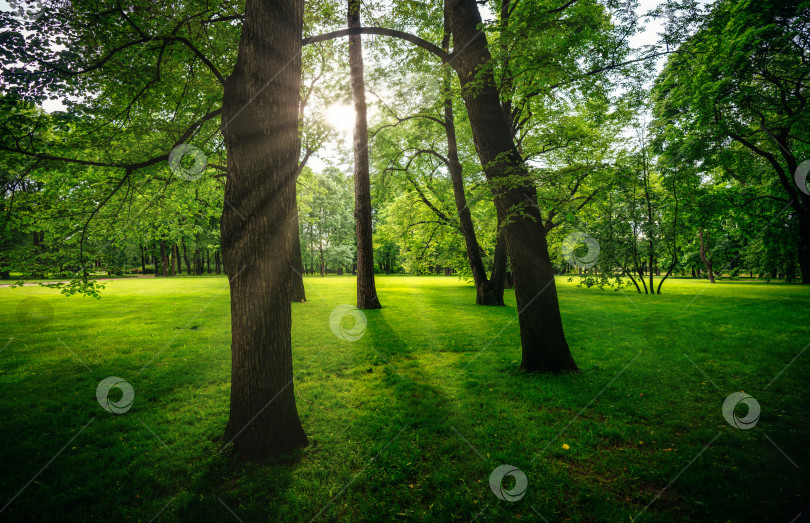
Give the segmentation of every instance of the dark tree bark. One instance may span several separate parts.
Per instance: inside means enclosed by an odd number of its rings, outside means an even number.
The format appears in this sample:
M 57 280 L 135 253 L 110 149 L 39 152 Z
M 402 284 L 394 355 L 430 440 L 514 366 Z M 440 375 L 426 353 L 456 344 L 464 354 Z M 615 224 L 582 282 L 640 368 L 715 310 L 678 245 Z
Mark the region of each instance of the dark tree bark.
M 372 217 L 368 147 L 367 112 L 362 51 L 362 36 L 352 34 L 349 38 L 349 58 L 352 96 L 356 115 L 354 134 L 354 165 L 356 238 L 357 246 L 357 308 L 362 309 L 372 309 L 381 308 L 376 289 L 374 271 L 372 228 Z M 348 10 L 347 19 L 349 28 L 360 27 L 360 0 L 348 0 Z
M 169 276 L 176 276 L 176 265 L 178 261 L 177 258 L 177 248 L 175 244 L 172 244 L 170 252 L 169 263 Z
M 293 223 L 290 227 L 290 235 L 292 261 L 290 267 L 290 300 L 296 302 L 306 302 L 306 297 L 303 279 L 304 268 L 301 250 L 299 217 L 298 213 L 297 196 L 297 187 L 296 185 L 295 208 L 295 213 L 293 217 Z M 302 159 L 299 151 L 299 160 L 296 172 L 296 181 L 304 168 L 311 153 L 311 150 L 307 150 Z M 304 109 L 305 103 L 301 103 L 299 107 L 299 119 L 303 121 Z M 299 137 L 302 135 L 299 130 Z
M 217 275 L 221 274 L 220 254 L 217 250 L 214 255 L 215 263 L 215 272 Z
M 713 272 L 712 263 L 705 254 L 704 233 L 702 226 L 699 230 L 699 235 L 700 243 L 699 254 L 701 259 L 706 267 L 708 276 L 710 283 L 715 283 L 715 280 Z
M 505 248 L 500 231 L 498 233 L 492 279 L 488 279 L 481 255 L 481 249 L 477 239 L 470 210 L 466 198 L 463 177 L 463 168 L 459 159 L 452 100 L 449 95 L 449 78 L 445 78 L 445 87 L 448 91 L 444 101 L 444 123 L 448 152 L 447 158 L 462 235 L 464 239 L 468 261 L 470 266 L 476 291 L 476 305 L 503 306 L 504 282 L 503 274 L 505 267 Z M 449 29 L 445 16 L 445 33 L 441 47 L 446 51 L 449 50 Z
M 299 224 L 297 208 L 297 199 L 296 201 L 295 214 L 290 228 L 291 254 L 290 277 L 289 281 L 290 285 L 290 300 L 296 302 L 305 302 L 306 298 L 303 280 L 303 274 L 304 270 L 301 252 L 301 247 L 299 231 Z
M 142 275 L 146 273 L 146 257 L 143 245 L 139 245 L 141 254 L 140 256 L 141 260 Z
M 502 112 L 499 95 L 491 68 L 486 67 L 491 60 L 486 37 L 478 28 L 482 21 L 475 0 L 447 0 L 445 5 L 454 42 L 454 67 L 458 73 L 477 151 L 487 179 L 494 183 L 493 192 L 500 222 L 504 224 L 503 231 L 507 244 L 514 279 L 522 345 L 522 369 L 529 371 L 561 372 L 578 370 L 565 339 L 554 280 L 542 218 L 536 200 L 536 190 L 528 175 L 526 167 L 515 146 L 508 123 Z
M 160 244 L 161 258 L 162 272 L 162 276 L 167 277 L 168 275 L 168 260 L 166 250 L 166 245 L 164 240 L 161 240 Z
M 231 204 L 224 206 L 221 223 L 223 261 L 229 277 L 231 295 L 232 365 L 230 415 L 225 434 L 240 455 L 254 460 L 285 453 L 308 444 L 294 403 L 291 341 L 291 312 L 289 294 L 290 253 L 289 230 L 295 210 L 295 174 L 300 145 L 297 129 L 301 71 L 301 39 L 303 27 L 303 0 L 247 0 L 243 25 L 235 68 L 225 82 L 222 113 L 222 126 L 228 161 L 225 200 Z
M 797 213 L 799 225 L 799 234 L 798 257 L 802 279 L 801 283 L 806 284 L 810 284 L 810 212 L 805 211 Z M 803 194 L 800 197 L 806 200 L 810 198 L 805 198 Z
M 187 272 L 189 275 L 193 273 L 192 272 L 189 260 L 187 251 L 187 247 L 184 241 L 181 241 L 181 244 L 183 252 L 183 259 L 185 263 L 187 270 Z
M 445 103 L 445 121 L 448 149 L 449 168 L 462 234 L 465 244 L 468 261 L 470 265 L 476 290 L 476 304 L 483 305 L 503 306 L 504 282 L 506 251 L 503 235 L 499 231 L 496 243 L 494 265 L 491 279 L 487 277 L 486 271 L 481 255 L 481 249 L 476 236 L 471 214 L 466 198 L 463 180 L 463 170 L 457 154 L 457 147 L 452 108 L 452 101 L 448 99 Z

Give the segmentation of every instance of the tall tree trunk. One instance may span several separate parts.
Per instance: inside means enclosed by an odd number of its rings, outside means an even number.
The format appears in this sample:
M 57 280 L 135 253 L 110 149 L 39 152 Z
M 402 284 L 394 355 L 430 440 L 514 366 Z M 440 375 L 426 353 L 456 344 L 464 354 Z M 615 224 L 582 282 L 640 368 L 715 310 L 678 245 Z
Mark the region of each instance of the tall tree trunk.
M 211 275 L 211 269 L 210 250 L 206 248 L 206 261 L 207 273 Z
M 810 212 L 805 211 L 797 213 L 799 225 L 799 234 L 798 257 L 802 281 L 803 284 L 810 284 Z
M 291 253 L 290 278 L 290 300 L 296 302 L 305 302 L 306 298 L 303 280 L 303 274 L 304 270 L 301 249 L 297 204 L 294 218 L 290 228 Z
M 185 263 L 187 270 L 187 272 L 189 275 L 193 273 L 192 272 L 189 260 L 187 251 L 187 247 L 184 241 L 181 241 L 181 244 L 183 252 L 183 260 Z
M 456 206 L 458 212 L 461 230 L 465 243 L 467 257 L 471 270 L 476 291 L 476 305 L 503 306 L 503 279 L 490 281 L 487 276 L 481 255 L 481 249 L 476 236 L 471 214 L 466 198 L 463 177 L 463 168 L 459 159 L 452 101 L 449 95 L 450 82 L 448 70 L 445 79 L 444 120 L 448 152 L 447 156 Z M 445 51 L 449 51 L 449 29 L 445 19 L 445 35 L 441 46 Z M 497 244 L 502 244 L 500 230 L 498 234 Z M 496 255 L 494 274 L 498 263 L 496 245 Z M 502 249 L 501 256 L 505 262 L 505 249 Z
M 231 299 L 232 361 L 230 415 L 225 434 L 241 456 L 258 459 L 290 451 L 308 444 L 296 409 L 293 382 L 291 339 L 291 312 L 289 296 L 289 228 L 295 208 L 294 185 L 300 142 L 297 130 L 301 71 L 301 42 L 303 26 L 303 0 L 247 0 L 237 59 L 233 72 L 225 82 L 222 113 L 222 126 L 228 162 L 225 198 L 231 205 L 224 205 L 221 223 L 223 261 L 229 277 Z
M 360 34 L 349 36 L 349 59 L 352 95 L 356 117 L 354 133 L 354 161 L 355 207 L 357 254 L 357 308 L 362 309 L 372 309 L 381 308 L 375 285 L 373 253 L 371 196 L 370 185 L 368 148 L 367 112 L 362 51 L 362 38 Z M 347 19 L 349 28 L 360 27 L 360 0 L 348 0 L 348 10 Z
M 168 275 L 168 260 L 166 250 L 166 245 L 164 240 L 161 240 L 160 244 L 161 258 L 162 272 L 162 276 L 167 277 Z
M 522 370 L 557 372 L 578 369 L 571 355 L 564 335 L 559 306 L 543 223 L 536 199 L 536 191 L 524 163 L 515 146 L 510 128 L 501 108 L 499 95 L 491 68 L 487 67 L 491 59 L 485 35 L 478 28 L 482 22 L 475 0 L 447 0 L 445 4 L 454 41 L 455 68 L 458 73 L 477 151 L 488 180 L 498 182 L 493 188 L 499 221 L 504 224 L 503 231 L 507 244 L 514 279 L 522 345 Z
M 324 255 L 322 242 L 319 246 L 320 264 L 319 263 L 320 271 L 320 276 L 325 276 L 325 272 Z
M 702 227 L 699 230 L 699 235 L 700 243 L 699 254 L 701 259 L 706 267 L 708 276 L 710 283 L 715 283 L 715 280 L 712 267 L 712 263 L 707 257 L 705 253 L 704 235 L 704 231 Z
M 143 245 L 139 245 L 141 254 L 140 256 L 141 262 L 142 274 L 146 274 L 146 257 Z
M 215 272 L 218 276 L 221 272 L 220 253 L 216 250 L 214 254 L 215 264 Z
M 175 244 L 172 243 L 169 258 L 169 276 L 176 276 L 176 267 L 177 257 L 176 255 L 177 249 Z
M 498 226 L 498 235 L 496 241 L 493 263 L 493 267 L 490 279 L 490 285 L 494 293 L 500 295 L 502 300 L 504 289 L 507 285 L 507 247 L 505 237 L 499 223 Z

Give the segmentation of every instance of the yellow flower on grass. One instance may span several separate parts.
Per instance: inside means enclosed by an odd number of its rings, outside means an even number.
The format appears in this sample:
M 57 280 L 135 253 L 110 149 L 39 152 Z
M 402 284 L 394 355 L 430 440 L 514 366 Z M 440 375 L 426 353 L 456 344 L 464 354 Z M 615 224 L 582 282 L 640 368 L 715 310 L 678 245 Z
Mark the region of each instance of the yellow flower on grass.
M 570 446 L 567 444 L 563 444 L 562 447 L 565 451 L 566 450 L 570 449 Z

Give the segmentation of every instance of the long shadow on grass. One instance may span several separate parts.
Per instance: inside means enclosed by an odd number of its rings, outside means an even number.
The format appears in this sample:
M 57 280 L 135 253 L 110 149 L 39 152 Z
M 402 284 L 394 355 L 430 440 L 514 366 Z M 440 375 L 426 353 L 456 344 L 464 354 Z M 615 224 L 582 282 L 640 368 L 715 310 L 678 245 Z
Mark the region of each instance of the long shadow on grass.
M 477 497 L 465 486 L 488 476 L 487 466 L 458 434 L 467 430 L 453 403 L 461 400 L 449 397 L 445 388 L 435 383 L 441 379 L 420 361 L 418 348 L 408 347 L 394 328 L 386 321 L 386 309 L 365 311 L 368 325 L 363 341 L 370 360 L 377 364 L 368 375 L 368 384 L 358 383 L 356 389 L 368 394 L 364 399 L 365 409 L 361 410 L 348 433 L 361 440 L 368 452 L 364 459 L 369 465 L 335 503 L 321 514 L 321 519 L 330 520 L 356 515 L 359 510 L 367 518 L 377 518 L 382 515 L 374 510 L 374 502 L 364 498 L 363 491 L 372 491 L 377 501 L 384 500 L 390 517 L 395 513 L 406 513 L 416 517 L 428 517 L 432 514 L 462 514 L 469 519 L 481 510 L 473 504 Z M 346 513 L 342 507 L 347 503 L 355 508 L 353 513 Z M 462 477 L 471 470 L 476 470 L 475 477 Z

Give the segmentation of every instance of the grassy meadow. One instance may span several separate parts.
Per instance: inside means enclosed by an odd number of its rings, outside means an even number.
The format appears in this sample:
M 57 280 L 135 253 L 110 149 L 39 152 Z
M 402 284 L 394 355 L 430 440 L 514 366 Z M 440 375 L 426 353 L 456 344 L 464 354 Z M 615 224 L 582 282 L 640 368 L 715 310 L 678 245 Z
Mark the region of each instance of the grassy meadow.
M 355 302 L 353 277 L 306 277 L 307 303 L 292 304 L 296 404 L 311 445 L 284 460 L 257 464 L 236 460 L 222 436 L 229 408 L 230 336 L 228 284 L 224 277 L 186 277 L 108 281 L 101 299 L 66 297 L 42 287 L 0 288 L 0 471 L 0 520 L 241 521 L 562 521 L 791 521 L 810 504 L 810 410 L 807 380 L 810 362 L 810 285 L 670 279 L 659 296 L 581 288 L 561 277 L 557 280 L 566 334 L 581 374 L 531 375 L 519 372 L 520 346 L 513 292 L 507 291 L 507 307 L 476 307 L 473 287 L 453 277 L 377 276 L 377 286 L 384 309 L 365 311 L 367 327 L 357 341 L 342 340 L 330 327 L 330 314 L 339 305 Z M 720 410 L 726 396 L 744 390 L 762 406 L 759 422 L 749 430 L 732 427 Z M 98 383 L 111 375 L 127 380 L 135 392 L 131 409 L 121 415 L 105 411 L 95 397 Z M 515 503 L 499 499 L 490 488 L 490 473 L 502 463 L 521 469 L 528 481 L 524 497 Z M 342 325 L 346 332 L 355 332 L 349 316 Z

